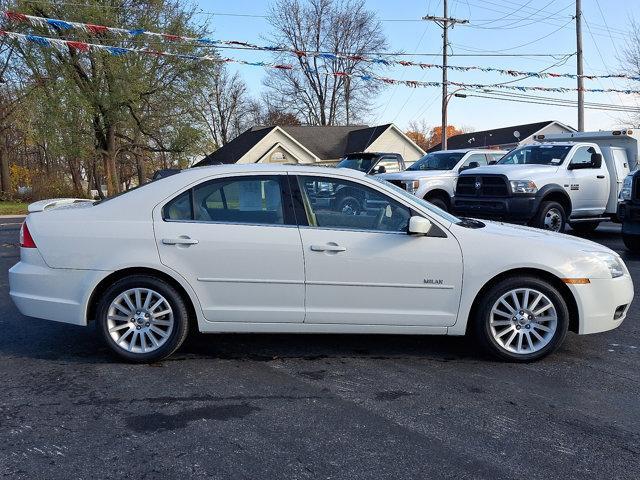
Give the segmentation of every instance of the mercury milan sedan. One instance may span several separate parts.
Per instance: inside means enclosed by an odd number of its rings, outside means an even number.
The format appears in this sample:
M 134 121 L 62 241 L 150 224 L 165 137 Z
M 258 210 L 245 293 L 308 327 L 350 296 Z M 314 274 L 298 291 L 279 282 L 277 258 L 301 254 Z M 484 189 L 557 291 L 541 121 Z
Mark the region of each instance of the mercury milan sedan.
M 457 218 L 381 179 L 346 169 L 261 165 L 198 167 L 161 179 L 105 201 L 52 200 L 33 203 L 21 231 L 21 259 L 9 272 L 11 298 L 24 315 L 80 325 L 96 322 L 107 345 L 120 356 L 133 362 L 149 362 L 167 357 L 180 347 L 190 328 L 205 332 L 258 332 L 473 335 L 482 346 L 502 360 L 535 361 L 559 347 L 569 330 L 585 335 L 617 328 L 625 318 L 634 293 L 630 274 L 617 253 L 595 243 L 542 230 Z M 346 187 L 364 199 L 361 209 L 344 208 L 318 194 L 330 187 L 334 192 Z

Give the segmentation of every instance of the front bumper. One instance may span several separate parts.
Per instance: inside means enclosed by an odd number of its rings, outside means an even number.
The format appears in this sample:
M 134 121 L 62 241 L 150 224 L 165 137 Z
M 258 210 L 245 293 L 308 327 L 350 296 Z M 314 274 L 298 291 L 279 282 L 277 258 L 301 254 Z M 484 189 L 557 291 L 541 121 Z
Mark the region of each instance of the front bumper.
M 579 334 L 589 334 L 603 332 L 617 328 L 625 319 L 634 296 L 634 289 L 632 280 L 629 273 L 614 279 L 591 279 L 589 284 L 579 285 L 569 284 L 568 286 L 572 292 L 577 303 L 579 318 Z M 624 307 L 620 316 L 616 316 L 616 311 Z
M 622 223 L 622 233 L 628 235 L 636 235 L 640 236 L 640 205 L 626 201 L 625 202 L 619 203 L 617 213 L 618 218 Z
M 526 222 L 533 218 L 538 207 L 538 202 L 535 196 L 489 197 L 461 196 L 455 196 L 453 201 L 455 213 L 463 216 L 492 219 L 500 219 Z

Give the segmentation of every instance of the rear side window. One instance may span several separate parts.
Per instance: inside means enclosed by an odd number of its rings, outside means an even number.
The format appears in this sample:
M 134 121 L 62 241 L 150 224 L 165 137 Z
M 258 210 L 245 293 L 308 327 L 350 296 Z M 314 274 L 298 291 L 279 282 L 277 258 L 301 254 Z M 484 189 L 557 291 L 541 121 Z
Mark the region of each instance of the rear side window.
M 281 180 L 280 176 L 242 176 L 209 181 L 197 186 L 173 199 L 164 207 L 163 218 L 170 221 L 191 220 L 203 222 L 279 225 L 285 224 L 285 213 Z

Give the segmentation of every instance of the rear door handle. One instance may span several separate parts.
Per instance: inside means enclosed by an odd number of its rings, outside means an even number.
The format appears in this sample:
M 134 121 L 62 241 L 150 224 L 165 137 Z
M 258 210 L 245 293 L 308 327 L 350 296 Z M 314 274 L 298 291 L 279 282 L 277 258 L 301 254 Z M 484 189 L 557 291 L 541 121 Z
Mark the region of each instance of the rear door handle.
M 606 177 L 603 175 L 598 175 L 597 178 L 599 179 L 603 179 Z
M 321 252 L 343 252 L 347 250 L 346 247 L 340 246 L 334 243 L 327 243 L 329 244 L 321 245 L 311 245 L 311 247 L 310 247 L 312 251 Z
M 166 238 L 162 239 L 162 243 L 166 245 L 194 245 L 199 243 L 199 241 L 195 239 L 191 239 L 190 237 L 186 236 L 180 236 L 182 237 L 174 238 Z

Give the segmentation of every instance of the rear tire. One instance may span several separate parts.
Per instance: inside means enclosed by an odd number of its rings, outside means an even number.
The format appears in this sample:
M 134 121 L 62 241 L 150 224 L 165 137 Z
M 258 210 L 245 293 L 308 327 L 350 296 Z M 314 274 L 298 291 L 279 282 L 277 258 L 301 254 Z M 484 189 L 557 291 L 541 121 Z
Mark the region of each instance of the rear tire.
M 149 363 L 161 360 L 169 356 L 179 348 L 187 336 L 189 324 L 188 311 L 184 300 L 178 291 L 166 282 L 155 277 L 146 275 L 133 275 L 118 280 L 102 294 L 97 309 L 97 320 L 100 332 L 106 344 L 118 355 L 129 362 L 140 363 Z
M 566 212 L 562 205 L 554 201 L 544 201 L 541 204 L 535 216 L 532 220 L 530 224 L 535 227 L 560 233 L 564 232 L 567 220 Z
M 533 276 L 507 278 L 499 282 L 484 293 L 477 310 L 476 318 L 472 319 L 475 335 L 481 345 L 488 353 L 501 360 L 513 362 L 529 362 L 538 360 L 550 354 L 561 345 L 567 334 L 569 322 L 569 310 L 563 297 L 555 287 L 543 279 Z
M 584 222 L 570 223 L 571 228 L 575 231 L 579 233 L 591 233 L 595 231 L 598 227 L 601 221 L 591 221 L 589 222 Z
M 640 235 L 622 234 L 623 241 L 627 249 L 633 252 L 640 252 Z

